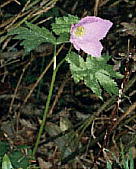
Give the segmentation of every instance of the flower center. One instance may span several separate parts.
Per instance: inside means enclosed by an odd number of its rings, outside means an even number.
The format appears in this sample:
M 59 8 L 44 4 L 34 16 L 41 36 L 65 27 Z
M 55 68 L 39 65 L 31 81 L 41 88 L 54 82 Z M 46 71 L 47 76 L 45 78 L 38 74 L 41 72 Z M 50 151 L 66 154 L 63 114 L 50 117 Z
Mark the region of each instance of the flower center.
M 79 26 L 79 28 L 78 26 L 74 32 L 75 36 L 79 37 L 84 35 L 85 33 L 85 28 L 83 26 Z

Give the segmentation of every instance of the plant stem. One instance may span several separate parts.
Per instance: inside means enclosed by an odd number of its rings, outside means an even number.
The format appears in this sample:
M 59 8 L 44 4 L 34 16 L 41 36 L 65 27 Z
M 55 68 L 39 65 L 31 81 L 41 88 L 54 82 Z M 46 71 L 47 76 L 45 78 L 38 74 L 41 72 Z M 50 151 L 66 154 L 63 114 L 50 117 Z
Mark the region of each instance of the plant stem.
M 37 138 L 33 151 L 32 156 L 34 157 L 36 152 L 37 152 L 38 147 L 40 140 L 41 136 L 43 132 L 44 127 L 46 122 L 48 110 L 49 110 L 49 106 L 51 99 L 52 94 L 55 80 L 56 78 L 56 74 L 59 68 L 65 60 L 65 57 L 57 66 L 53 72 L 51 83 L 49 93 L 48 95 L 46 104 L 44 112 L 42 121 L 38 134 Z
M 54 54 L 55 52 L 54 59 L 53 70 L 57 69 L 56 68 L 56 44 L 54 47 Z

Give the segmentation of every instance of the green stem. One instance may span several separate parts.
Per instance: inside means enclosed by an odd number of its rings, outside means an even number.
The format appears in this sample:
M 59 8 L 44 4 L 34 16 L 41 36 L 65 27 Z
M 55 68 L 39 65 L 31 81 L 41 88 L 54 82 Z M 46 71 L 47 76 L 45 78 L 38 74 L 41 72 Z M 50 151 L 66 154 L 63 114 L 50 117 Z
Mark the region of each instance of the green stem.
M 43 132 L 44 127 L 46 122 L 48 110 L 49 110 L 49 106 L 51 99 L 52 94 L 55 80 L 56 76 L 56 74 L 59 68 L 65 60 L 65 57 L 57 66 L 53 72 L 51 83 L 49 93 L 48 95 L 46 104 L 44 112 L 42 121 L 38 134 L 37 138 L 33 151 L 32 155 L 33 155 L 34 158 L 35 154 L 37 151 L 41 136 Z
M 57 69 L 56 68 L 56 44 L 54 47 L 54 54 L 55 52 L 54 59 L 53 70 Z

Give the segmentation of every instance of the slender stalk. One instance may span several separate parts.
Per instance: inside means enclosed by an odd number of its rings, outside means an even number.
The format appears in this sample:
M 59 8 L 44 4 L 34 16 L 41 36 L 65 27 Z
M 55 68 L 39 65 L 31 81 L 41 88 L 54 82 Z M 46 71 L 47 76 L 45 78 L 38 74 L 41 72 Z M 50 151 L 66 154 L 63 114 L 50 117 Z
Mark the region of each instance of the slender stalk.
M 56 54 L 54 55 L 54 59 L 53 70 L 57 69 L 56 68 Z M 56 45 L 54 47 L 54 53 L 56 53 Z
M 59 68 L 65 60 L 65 57 L 57 66 L 53 72 L 51 83 L 49 93 L 48 95 L 46 104 L 44 112 L 42 121 L 38 134 L 37 138 L 33 151 L 33 153 L 32 154 L 34 158 L 35 154 L 37 151 L 41 136 L 43 132 L 44 127 L 46 122 L 48 112 L 50 103 L 53 90 L 54 84 L 56 78 L 56 74 Z

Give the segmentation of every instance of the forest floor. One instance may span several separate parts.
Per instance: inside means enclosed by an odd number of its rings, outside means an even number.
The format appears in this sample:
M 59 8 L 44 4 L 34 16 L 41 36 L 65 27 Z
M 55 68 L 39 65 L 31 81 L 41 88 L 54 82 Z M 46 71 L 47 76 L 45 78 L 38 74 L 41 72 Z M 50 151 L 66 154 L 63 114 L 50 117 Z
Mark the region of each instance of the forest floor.
M 14 168 L 32 169 L 36 168 L 47 169 L 110 169 L 110 165 L 115 169 L 135 169 L 130 167 L 127 168 L 125 163 L 128 159 L 128 166 L 133 160 L 136 164 L 136 90 L 136 63 L 135 41 L 136 33 L 135 0 L 79 0 L 75 1 L 69 0 L 49 0 L 23 0 L 19 1 L 15 0 L 0 1 L 0 41 L 1 45 L 0 52 L 0 167 L 1 169 L 5 153 Z M 99 99 L 90 89 L 86 87 L 82 81 L 76 84 L 72 78 L 68 64 L 64 63 L 57 73 L 57 77 L 55 83 L 45 127 L 41 137 L 35 157 L 36 158 L 32 158 L 32 153 L 40 127 L 51 82 L 52 66 L 53 46 L 48 43 L 42 44 L 32 51 L 26 54 L 23 47 L 20 44 L 20 40 L 16 40 L 11 36 L 6 33 L 18 26 L 23 25 L 26 20 L 40 26 L 44 26 L 49 28 L 55 17 L 67 16 L 69 14 L 80 17 L 91 16 L 98 16 L 113 22 L 113 26 L 109 32 L 107 37 L 102 41 L 104 48 L 104 52 L 108 52 L 112 57 L 108 63 L 114 66 L 114 70 L 119 72 L 125 76 L 121 79 L 116 80 L 121 92 L 121 96 L 110 95 L 105 91 L 102 92 L 103 100 Z M 67 50 L 68 46 L 64 45 L 56 49 L 59 54 L 59 59 L 62 59 Z

